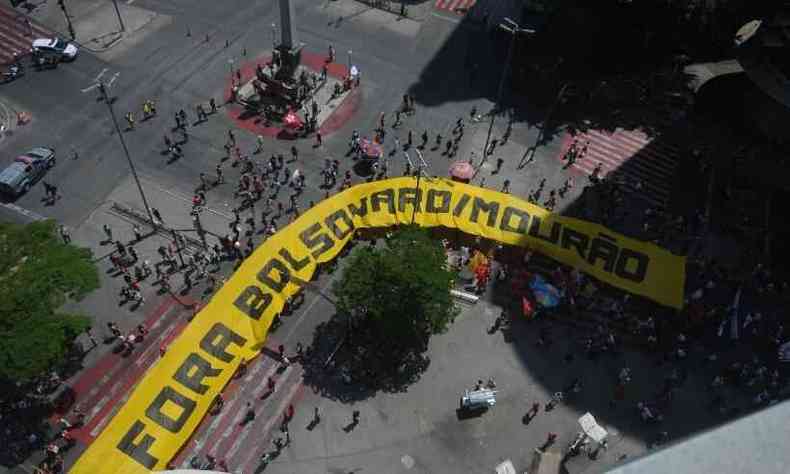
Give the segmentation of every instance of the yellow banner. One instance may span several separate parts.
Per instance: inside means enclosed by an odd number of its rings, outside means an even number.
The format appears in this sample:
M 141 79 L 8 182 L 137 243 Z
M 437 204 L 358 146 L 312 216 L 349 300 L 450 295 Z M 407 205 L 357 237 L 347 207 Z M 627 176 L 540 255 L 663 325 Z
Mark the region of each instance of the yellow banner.
M 588 273 L 609 284 L 676 308 L 682 307 L 686 260 L 650 243 L 637 241 L 612 232 L 599 225 L 557 215 L 514 196 L 444 179 L 421 179 L 418 188 L 415 178 L 398 178 L 358 185 L 320 203 L 259 246 L 173 343 L 163 358 L 150 369 L 124 406 L 76 463 L 70 472 L 78 474 L 116 473 L 135 474 L 163 468 L 182 446 L 207 412 L 212 401 L 230 379 L 242 358 L 251 359 L 264 344 L 273 316 L 280 311 L 286 298 L 298 290 L 298 281 L 311 279 L 317 264 L 334 259 L 358 228 L 383 227 L 414 222 L 422 226 L 444 226 L 512 245 L 527 246 Z

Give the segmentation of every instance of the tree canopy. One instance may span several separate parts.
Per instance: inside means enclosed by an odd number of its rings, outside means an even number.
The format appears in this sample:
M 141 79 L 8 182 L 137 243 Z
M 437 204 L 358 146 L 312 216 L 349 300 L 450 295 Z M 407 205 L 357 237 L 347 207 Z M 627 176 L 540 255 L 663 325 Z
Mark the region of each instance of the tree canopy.
M 425 351 L 431 335 L 444 331 L 458 313 L 450 293 L 456 275 L 446 267 L 446 256 L 441 243 L 431 237 L 426 230 L 415 227 L 408 227 L 397 231 L 381 246 L 360 246 L 353 251 L 343 269 L 343 275 L 333 286 L 338 312 L 349 317 L 354 328 L 350 338 L 353 346 L 362 347 L 361 353 L 367 353 L 366 362 L 378 372 L 383 370 L 393 376 L 412 363 Z
M 78 300 L 99 286 L 99 277 L 97 268 L 91 260 L 91 250 L 64 244 L 57 234 L 56 224 L 52 221 L 40 221 L 28 225 L 0 224 L 0 380 L 19 382 L 28 381 L 51 369 L 64 360 L 68 349 L 74 338 L 90 326 L 90 320 L 85 316 L 57 311 L 69 298 Z

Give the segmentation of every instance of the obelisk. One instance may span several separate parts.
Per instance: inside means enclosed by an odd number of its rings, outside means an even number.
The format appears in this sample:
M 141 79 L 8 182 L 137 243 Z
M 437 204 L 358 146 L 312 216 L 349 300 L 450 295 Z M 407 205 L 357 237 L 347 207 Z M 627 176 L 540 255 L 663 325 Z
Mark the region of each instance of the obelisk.
M 280 0 L 279 6 L 281 21 L 281 42 L 277 49 L 281 52 L 282 66 L 278 72 L 278 76 L 291 76 L 300 63 L 300 54 L 302 46 L 298 41 L 296 29 L 293 21 L 295 17 L 294 6 L 290 0 Z

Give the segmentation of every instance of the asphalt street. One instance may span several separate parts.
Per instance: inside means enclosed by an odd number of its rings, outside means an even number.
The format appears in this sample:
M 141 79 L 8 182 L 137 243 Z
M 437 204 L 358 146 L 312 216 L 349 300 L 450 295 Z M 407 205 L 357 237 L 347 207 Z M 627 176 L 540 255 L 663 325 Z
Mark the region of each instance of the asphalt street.
M 243 62 L 270 55 L 274 24 L 280 23 L 276 1 L 136 0 L 125 12 L 140 25 L 108 49 L 87 43 L 77 60 L 46 71 L 29 70 L 23 78 L 0 86 L 0 99 L 15 111 L 27 111 L 33 119 L 0 141 L 0 166 L 6 166 L 17 153 L 42 144 L 56 148 L 59 163 L 43 179 L 57 185 L 62 198 L 51 206 L 44 203 L 41 183 L 21 198 L 0 207 L 0 217 L 23 221 L 40 216 L 54 219 L 74 229 L 76 243 L 93 248 L 101 258 L 101 225 L 109 222 L 117 229 L 129 229 L 134 222 L 110 215 L 111 202 L 124 202 L 141 210 L 117 134 L 96 90 L 85 91 L 101 73 L 104 79 L 118 75 L 109 91 L 115 98 L 113 107 L 124 129 L 123 115 L 134 110 L 139 118 L 144 100 L 157 100 L 158 115 L 122 133 L 141 178 L 166 220 L 185 220 L 201 171 L 211 175 L 222 157 L 227 130 L 233 129 L 245 154 L 254 148 L 255 136 L 237 128 L 222 109 L 202 124 L 188 127 L 183 159 L 170 163 L 163 154 L 163 136 L 172 132 L 174 113 L 183 108 L 194 122 L 194 106 L 213 98 L 222 104 L 232 68 Z M 551 422 L 542 417 L 526 431 L 520 421 L 528 402 L 542 401 L 569 377 L 555 373 L 544 359 L 533 374 L 529 350 L 512 347 L 482 331 L 499 309 L 486 303 L 465 312 L 455 330 L 437 340 L 432 370 L 408 393 L 360 402 L 363 419 L 358 429 L 347 435 L 341 431 L 353 407 L 321 400 L 309 393 L 302 395 L 296 422 L 309 424 L 313 406 L 327 411 L 320 429 L 298 435 L 290 452 L 269 467 L 272 473 L 408 472 L 447 473 L 492 471 L 497 462 L 509 457 L 523 465 L 550 430 L 571 434 L 582 407 L 560 408 Z M 417 113 L 387 135 L 398 134 L 403 142 L 409 129 L 418 137 L 427 128 L 432 143 L 437 132 L 448 138 L 458 117 L 467 117 L 472 106 L 482 113 L 490 111 L 500 76 L 505 44 L 487 33 L 479 25 L 451 12 L 427 15 L 420 21 L 405 19 L 346 0 L 328 1 L 296 0 L 298 38 L 312 54 L 325 54 L 331 44 L 337 49 L 337 63 L 353 62 L 362 72 L 361 105 L 343 127 L 315 148 L 312 137 L 294 142 L 266 139 L 261 159 L 280 152 L 287 156 L 292 144 L 301 151 L 296 166 L 308 177 L 301 207 L 324 197 L 319 171 L 328 157 L 341 160 L 340 175 L 352 166 L 345 153 L 352 130 L 371 135 L 381 112 L 392 114 L 407 91 L 416 97 Z M 568 141 L 561 134 L 538 148 L 534 164 L 518 167 L 523 153 L 538 139 L 539 129 L 516 121 L 510 140 L 486 163 L 480 161 L 489 125 L 487 121 L 468 123 L 456 160 L 472 157 L 479 170 L 474 182 L 497 190 L 510 179 L 512 193 L 525 197 L 546 177 L 546 189 L 559 188 L 568 177 L 559 158 Z M 459 392 L 475 380 L 491 374 L 503 382 L 504 402 L 492 416 L 458 425 L 454 410 Z M 153 292 L 137 311 L 117 310 L 118 280 L 104 274 L 105 288 L 82 302 L 82 308 L 95 316 L 99 327 L 123 314 L 124 331 L 148 319 L 163 300 Z M 310 342 L 313 328 L 332 314 L 331 304 L 317 291 L 311 291 L 303 311 L 287 322 L 274 338 L 288 345 Z M 207 206 L 215 216 L 207 229 L 222 236 L 227 230 L 238 171 L 226 166 L 226 183 L 209 190 Z M 451 160 L 438 150 L 425 152 L 431 175 L 445 176 Z M 94 0 L 74 0 L 77 27 L 101 34 L 94 22 L 107 17 L 78 18 Z M 631 455 L 643 451 L 647 441 L 640 434 L 635 441 L 624 436 L 619 451 Z M 266 429 L 248 441 L 250 449 L 265 450 L 272 437 Z M 141 245 L 151 257 L 167 236 L 156 235 Z M 405 165 L 399 152 L 390 161 L 390 176 L 401 175 Z M 62 29 L 51 12 L 40 15 L 50 29 Z M 502 137 L 507 119 L 498 116 L 492 136 Z M 569 193 L 560 207 L 568 205 L 580 195 L 580 184 Z M 100 361 L 106 349 L 89 354 L 90 361 Z M 493 162 L 500 155 L 505 160 L 500 171 Z M 544 109 L 531 109 L 526 113 L 544 115 Z M 599 465 L 616 461 L 614 453 Z M 608 374 L 616 369 L 608 366 L 600 374 Z M 326 277 L 316 287 L 326 288 Z

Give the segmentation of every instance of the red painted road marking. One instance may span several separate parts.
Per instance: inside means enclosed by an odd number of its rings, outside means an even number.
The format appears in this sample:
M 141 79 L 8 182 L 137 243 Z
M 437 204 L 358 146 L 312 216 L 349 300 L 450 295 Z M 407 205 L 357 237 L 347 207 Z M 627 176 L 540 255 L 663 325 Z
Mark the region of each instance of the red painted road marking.
M 677 162 L 678 149 L 660 138 L 651 138 L 640 131 L 627 131 L 619 129 L 612 133 L 599 130 L 591 130 L 576 135 L 577 148 L 581 149 L 589 142 L 587 154 L 572 165 L 572 169 L 585 175 L 591 175 L 596 165 L 601 164 L 601 176 L 610 173 L 614 176 L 625 177 L 630 186 L 637 180 L 641 181 L 644 189 L 639 195 L 653 204 L 663 205 L 667 202 Z M 557 159 L 563 160 L 565 154 L 573 141 L 573 136 L 567 135 Z
M 285 397 L 284 397 L 274 415 L 269 418 L 261 431 L 264 435 L 263 438 L 257 438 L 253 440 L 251 446 L 246 446 L 248 454 L 244 461 L 238 465 L 242 468 L 239 472 L 254 472 L 253 467 L 257 465 L 259 457 L 268 449 L 268 444 L 258 440 L 268 441 L 268 435 L 274 427 L 276 422 L 281 420 L 287 406 L 295 402 L 297 395 L 301 393 L 303 386 L 302 380 L 292 386 Z M 234 464 L 233 457 L 234 452 L 228 454 L 229 463 L 229 467 Z
M 102 384 L 108 381 L 115 373 L 123 368 L 124 364 L 119 362 L 129 361 L 116 354 L 108 352 L 94 365 L 83 371 L 70 385 L 75 394 L 76 401 L 75 406 L 85 401 L 83 396 L 92 397 L 97 394 Z M 159 322 L 159 321 L 176 302 L 170 298 L 167 298 L 155 309 L 151 316 L 143 324 L 150 332 Z M 65 413 L 55 413 L 50 421 L 56 422 L 58 418 L 62 417 Z M 146 344 L 145 339 L 142 344 Z
M 246 410 L 240 409 L 234 418 L 234 422 L 223 431 L 219 440 L 213 444 L 208 453 L 216 457 L 217 453 L 226 453 L 235 440 L 245 432 L 251 430 L 259 420 L 261 416 L 256 416 L 256 419 L 246 425 L 242 426 L 239 424 L 242 420 L 245 414 Z M 267 407 L 272 401 L 274 397 L 268 397 L 259 407 L 253 403 L 257 415 Z M 281 377 L 281 383 L 284 384 L 294 371 L 293 366 L 289 366 Z M 263 380 L 261 387 L 265 382 Z
M 435 8 L 439 10 L 443 10 L 461 14 L 467 13 L 475 4 L 477 0 L 437 0 L 435 3 Z
M 143 324 L 149 331 L 147 336 L 137 346 L 130 356 L 124 357 L 118 354 L 108 353 L 95 364 L 80 375 L 73 386 L 77 394 L 75 405 L 86 412 L 85 425 L 72 431 L 76 439 L 87 445 L 92 442 L 120 408 L 148 369 L 159 357 L 158 347 L 173 340 L 188 324 L 186 320 L 179 317 L 183 311 L 172 298 L 166 298 Z M 52 421 L 56 421 L 60 415 L 55 415 Z
M 10 63 L 13 59 L 13 53 L 18 53 L 22 56 L 29 54 L 32 46 L 32 40 L 36 38 L 57 36 L 53 32 L 49 31 L 41 26 L 31 22 L 32 32 L 31 36 L 31 28 L 24 22 L 24 17 L 17 12 L 0 6 L 0 64 L 5 64 Z
M 96 438 L 107 423 L 122 406 L 121 402 L 130 392 L 133 387 L 141 380 L 148 369 L 158 358 L 158 352 L 150 352 L 147 356 L 146 362 L 144 366 L 135 366 L 124 375 L 122 380 L 113 385 L 109 393 L 110 399 L 101 407 L 97 411 L 92 410 L 95 414 L 90 422 L 75 432 L 75 437 L 88 445 Z M 187 324 L 187 323 L 181 320 L 173 330 L 174 335 L 180 333 Z M 159 343 L 171 334 L 165 333 L 163 338 L 157 338 L 154 342 Z
M 221 413 L 213 417 L 207 414 L 187 441 L 172 460 L 173 465 L 188 465 L 188 458 L 195 456 L 204 456 L 207 450 L 212 447 L 216 439 L 227 427 L 227 423 L 233 419 L 227 414 L 239 412 L 243 402 L 250 400 L 250 395 L 256 399 L 261 395 L 257 391 L 258 387 L 263 387 L 266 380 L 275 373 L 279 363 L 274 363 L 268 367 L 267 362 L 273 360 L 264 354 L 260 355 L 249 362 L 247 375 L 241 380 L 232 378 L 222 392 L 225 402 Z M 261 380 L 260 384 L 250 385 L 253 379 Z M 267 366 L 267 371 L 260 377 L 259 373 Z M 270 339 L 270 344 L 277 344 L 277 342 Z M 213 418 L 209 424 L 208 418 Z

